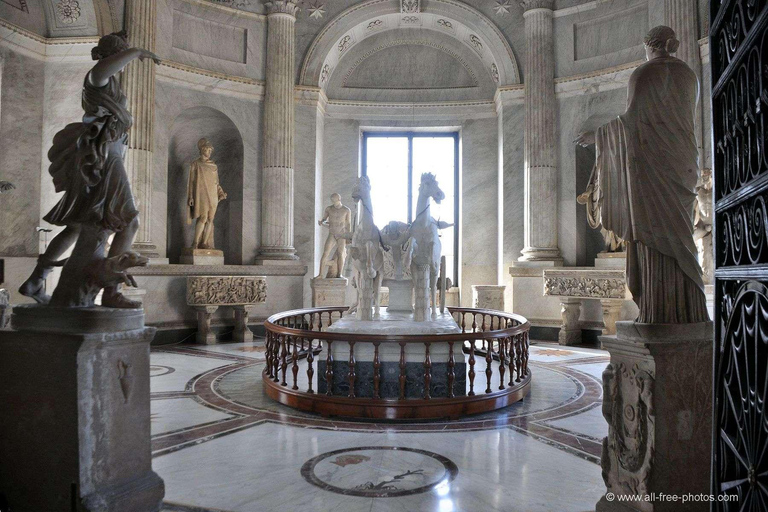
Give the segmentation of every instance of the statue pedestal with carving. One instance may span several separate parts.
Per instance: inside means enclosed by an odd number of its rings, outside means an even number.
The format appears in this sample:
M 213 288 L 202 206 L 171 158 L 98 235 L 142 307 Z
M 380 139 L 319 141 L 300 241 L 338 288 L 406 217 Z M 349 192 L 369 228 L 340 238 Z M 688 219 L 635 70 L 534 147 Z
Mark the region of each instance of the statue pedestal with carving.
M 310 280 L 312 292 L 312 307 L 341 306 L 348 303 L 346 297 L 347 293 L 348 279 L 343 277 L 337 278 L 314 278 Z
M 640 511 L 645 512 L 709 510 L 709 502 L 703 501 L 684 504 L 679 501 L 618 501 L 617 495 L 648 495 L 664 493 L 668 495 L 710 494 L 712 352 L 713 324 L 709 322 L 690 324 L 644 324 L 622 321 L 617 323 L 617 336 L 601 336 L 603 347 L 610 352 L 611 360 L 603 375 L 603 414 L 609 425 L 609 436 L 603 440 L 602 469 L 608 493 L 614 493 L 612 502 L 604 496 L 597 504 L 596 511 Z
M 502 285 L 472 285 L 473 300 L 473 304 L 475 308 L 503 311 L 505 306 L 504 301 L 504 295 L 506 286 Z
M 151 468 L 149 347 L 156 330 L 144 326 L 144 313 L 142 309 L 78 308 L 60 308 L 32 305 L 14 307 L 12 319 L 13 330 L 0 331 L 0 403 L 5 404 L 0 420 L 0 452 L 7 463 L 0 466 L 0 486 L 14 511 L 71 510 L 75 503 L 77 510 L 98 511 L 158 511 L 164 495 L 164 483 Z
M 180 256 L 180 264 L 203 265 L 224 265 L 224 255 L 223 251 L 215 249 L 200 249 L 184 248 Z
M 234 341 L 253 341 L 253 335 L 248 326 L 248 317 L 255 305 L 266 303 L 266 276 L 188 276 L 187 281 L 187 304 L 196 310 L 198 321 L 198 330 L 196 336 L 196 342 L 203 344 L 216 344 L 217 338 L 211 327 L 213 315 L 220 307 L 230 307 L 234 309 L 234 316 L 235 324 L 233 336 Z

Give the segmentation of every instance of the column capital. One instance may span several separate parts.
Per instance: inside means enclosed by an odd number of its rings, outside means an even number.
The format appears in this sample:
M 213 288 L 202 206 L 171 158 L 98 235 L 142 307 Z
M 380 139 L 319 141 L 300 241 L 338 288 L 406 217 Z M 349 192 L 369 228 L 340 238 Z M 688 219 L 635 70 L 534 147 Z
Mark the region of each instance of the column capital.
M 298 3 L 292 0 L 272 0 L 264 3 L 268 15 L 275 14 L 286 14 L 295 18 L 299 10 Z
M 536 9 L 545 9 L 552 10 L 554 6 L 554 0 L 522 0 L 520 4 L 523 8 L 524 12 L 530 11 Z

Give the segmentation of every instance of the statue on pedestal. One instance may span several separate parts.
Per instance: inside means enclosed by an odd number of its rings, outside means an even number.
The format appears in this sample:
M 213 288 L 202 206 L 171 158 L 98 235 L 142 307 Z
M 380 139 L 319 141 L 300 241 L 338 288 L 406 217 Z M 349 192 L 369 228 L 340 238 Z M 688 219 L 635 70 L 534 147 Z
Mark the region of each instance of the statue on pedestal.
M 118 292 L 120 283 L 135 285 L 135 281 L 125 271 L 132 266 L 146 265 L 147 259 L 129 250 L 139 225 L 138 214 L 130 187 L 130 180 L 124 168 L 123 157 L 132 120 L 117 74 L 133 60 L 150 58 L 157 64 L 160 60 L 151 52 L 137 48 L 129 48 L 125 33 L 119 32 L 101 37 L 97 46 L 92 49 L 92 58 L 98 61 L 85 77 L 82 94 L 82 106 L 85 111 L 82 122 L 69 124 L 55 135 L 48 156 L 51 162 L 49 169 L 57 192 L 63 192 L 61 199 L 43 219 L 51 224 L 65 227 L 51 241 L 28 280 L 23 283 L 19 292 L 41 303 L 64 307 L 93 306 L 96 296 L 103 287 L 102 306 L 118 308 L 139 308 L 142 303 L 129 300 Z M 45 294 L 44 281 L 55 266 L 64 266 L 58 286 L 51 297 Z M 115 233 L 108 255 L 104 256 L 108 237 Z M 58 260 L 74 244 L 74 250 L 68 259 Z
M 695 118 L 699 80 L 686 63 L 672 56 L 679 44 L 672 29 L 663 25 L 652 29 L 645 38 L 647 62 L 639 66 L 629 78 L 627 111 L 596 131 L 581 133 L 574 142 L 582 145 L 597 144 L 597 157 L 590 184 L 593 191 L 598 191 L 601 225 L 627 242 L 627 279 L 629 288 L 640 310 L 637 321 L 643 323 L 693 323 L 709 321 L 694 236 L 693 217 L 699 171 L 695 127 Z
M 193 219 L 196 219 L 195 234 L 192 249 L 215 249 L 214 236 L 214 218 L 220 201 L 227 198 L 227 194 L 223 190 L 219 184 L 218 167 L 210 158 L 213 151 L 213 147 L 206 138 L 201 138 L 197 143 L 200 156 L 190 164 L 187 195 L 188 213 L 187 223 L 191 224 Z
M 351 232 L 351 209 L 341 203 L 341 196 L 337 193 L 333 193 L 330 197 L 332 204 L 326 208 L 322 219 L 318 221 L 318 225 L 328 227 L 329 229 L 320 263 L 320 270 L 317 278 L 340 278 L 344 269 L 347 252 L 346 248 L 347 238 Z

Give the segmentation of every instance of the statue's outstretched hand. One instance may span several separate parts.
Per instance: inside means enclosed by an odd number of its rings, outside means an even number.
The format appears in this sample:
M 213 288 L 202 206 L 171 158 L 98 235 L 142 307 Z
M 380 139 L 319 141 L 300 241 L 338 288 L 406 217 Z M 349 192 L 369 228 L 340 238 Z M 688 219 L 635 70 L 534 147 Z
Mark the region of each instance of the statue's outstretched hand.
M 142 52 L 139 56 L 139 59 L 142 61 L 148 58 L 152 59 L 155 63 L 160 65 L 161 61 L 157 55 L 147 50 L 142 50 Z
M 581 133 L 575 138 L 573 142 L 578 145 L 584 147 L 595 144 L 596 140 L 595 132 L 591 131 L 586 131 Z

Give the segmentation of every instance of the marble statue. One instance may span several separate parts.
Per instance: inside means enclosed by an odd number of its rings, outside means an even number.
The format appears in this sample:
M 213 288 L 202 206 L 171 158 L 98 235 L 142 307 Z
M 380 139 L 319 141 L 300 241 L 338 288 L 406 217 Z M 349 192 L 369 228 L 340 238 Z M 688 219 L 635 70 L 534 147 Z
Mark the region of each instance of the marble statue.
M 599 190 L 600 213 L 602 226 L 627 242 L 627 283 L 640 312 L 637 323 L 694 323 L 708 321 L 703 281 L 693 238 L 693 217 L 699 171 L 697 146 L 694 126 L 698 92 L 698 79 L 686 63 L 672 56 L 679 45 L 673 30 L 665 25 L 650 30 L 644 41 L 647 61 L 636 69 L 629 79 L 627 111 L 594 132 L 584 132 L 574 141 L 580 145 L 597 144 L 597 158 L 589 186 Z
M 409 274 L 413 249 L 408 224 L 397 221 L 391 221 L 381 230 L 382 238 L 385 244 L 390 250 L 392 256 L 393 268 L 392 273 L 395 280 L 403 280 L 407 277 L 404 269 L 408 269 Z
M 341 203 L 341 196 L 337 193 L 333 193 L 330 197 L 332 204 L 326 208 L 322 219 L 318 221 L 318 225 L 329 227 L 329 232 L 324 247 L 320 263 L 320 271 L 317 278 L 340 278 L 343 272 L 347 254 L 347 240 L 346 235 L 352 231 L 351 222 L 351 209 Z
M 57 192 L 63 192 L 61 199 L 44 218 L 50 224 L 65 227 L 51 241 L 44 253 L 40 255 L 33 273 L 22 285 L 19 292 L 43 304 L 64 307 L 92 307 L 96 296 L 103 287 L 102 306 L 118 308 L 139 308 L 142 303 L 126 299 L 119 291 L 119 284 L 136 284 L 126 270 L 133 266 L 146 265 L 147 259 L 130 251 L 138 225 L 138 214 L 123 161 L 128 132 L 132 124 L 132 117 L 126 106 L 126 97 L 121 91 L 118 73 L 134 59 L 160 61 L 153 53 L 139 48 L 129 48 L 125 33 L 117 32 L 100 38 L 97 46 L 92 49 L 92 58 L 97 62 L 85 77 L 82 92 L 83 122 L 69 124 L 55 135 L 48 156 L 51 162 L 49 169 Z M 59 283 L 50 298 L 45 292 L 45 279 L 55 266 L 64 266 Z M 61 256 L 74 244 L 74 250 L 69 258 L 60 261 Z M 104 255 L 108 237 L 115 233 L 108 254 Z
M 410 235 L 413 241 L 413 255 L 411 261 L 411 272 L 414 283 L 416 302 L 414 310 L 414 320 L 419 321 L 427 320 L 428 311 L 431 304 L 431 319 L 436 320 L 438 306 L 436 295 L 441 264 L 441 243 L 439 237 L 438 230 L 447 228 L 454 224 L 436 221 L 431 215 L 430 208 L 432 198 L 439 204 L 446 196 L 440 188 L 434 175 L 430 173 L 423 173 L 420 181 L 416 212 L 416 216 L 410 227 Z
M 193 249 L 214 249 L 214 218 L 220 201 L 228 197 L 219 184 L 218 167 L 211 159 L 214 148 L 207 139 L 201 138 L 197 143 L 200 156 L 190 164 L 187 195 L 188 213 L 187 223 L 191 224 L 192 220 L 196 220 Z
M 380 317 L 380 290 L 383 277 L 384 263 L 384 258 L 383 254 L 386 249 L 382 241 L 380 232 L 374 223 L 370 193 L 371 188 L 368 176 L 361 176 L 355 186 L 352 195 L 353 199 L 361 204 L 359 221 L 351 238 L 351 243 L 349 249 L 349 255 L 354 271 L 354 283 L 357 289 L 357 297 L 356 302 L 348 311 L 356 313 L 356 317 L 360 320 L 369 320 Z M 374 308 L 374 315 L 370 314 Z
M 702 169 L 702 174 L 696 188 L 697 194 L 694 222 L 694 238 L 697 244 L 699 260 L 703 273 L 703 280 L 705 284 L 713 284 L 714 270 L 712 236 L 713 214 L 712 179 L 712 169 Z

